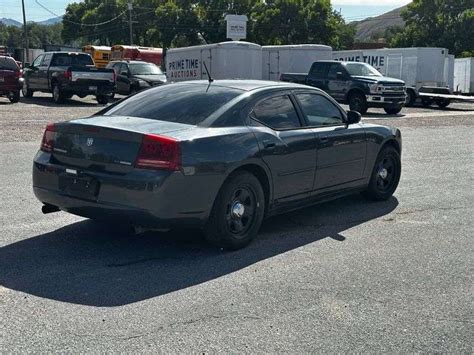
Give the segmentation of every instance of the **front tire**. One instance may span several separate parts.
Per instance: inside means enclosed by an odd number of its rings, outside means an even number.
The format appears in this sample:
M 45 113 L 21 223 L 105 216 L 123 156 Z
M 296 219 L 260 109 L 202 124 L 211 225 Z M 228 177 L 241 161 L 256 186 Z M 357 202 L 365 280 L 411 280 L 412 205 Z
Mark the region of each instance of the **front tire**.
M 265 204 L 265 196 L 261 185 L 258 179 L 253 175 L 247 172 L 239 172 L 231 177 L 225 182 L 216 199 L 205 229 L 206 238 L 210 243 L 229 250 L 236 250 L 247 246 L 256 236 L 264 218 Z
M 349 100 L 349 104 L 350 110 L 359 112 L 362 115 L 366 113 L 368 109 L 368 105 L 365 97 L 366 96 L 361 93 L 357 92 L 350 94 Z
M 393 194 L 398 186 L 401 174 L 401 161 L 399 152 L 393 146 L 387 146 L 382 149 L 378 155 L 375 163 L 367 190 L 364 192 L 364 196 L 371 200 L 378 201 L 383 201 L 389 199 Z
M 401 112 L 403 106 L 399 105 L 401 106 L 392 107 L 388 107 L 384 108 L 385 112 L 392 115 L 400 113 L 400 110 Z
M 19 102 L 20 98 L 20 91 L 16 91 L 11 93 L 10 94 L 8 97 L 11 103 L 15 103 Z

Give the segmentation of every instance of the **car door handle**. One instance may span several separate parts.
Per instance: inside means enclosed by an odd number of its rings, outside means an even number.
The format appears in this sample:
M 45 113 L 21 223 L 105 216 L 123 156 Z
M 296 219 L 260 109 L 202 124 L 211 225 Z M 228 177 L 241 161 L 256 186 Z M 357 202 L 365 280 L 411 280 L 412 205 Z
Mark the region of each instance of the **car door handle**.
M 271 150 L 275 149 L 276 145 L 274 142 L 267 141 L 263 141 L 263 143 L 264 149 Z
M 319 143 L 325 144 L 329 142 L 329 140 L 328 136 L 321 136 L 319 140 L 321 142 Z

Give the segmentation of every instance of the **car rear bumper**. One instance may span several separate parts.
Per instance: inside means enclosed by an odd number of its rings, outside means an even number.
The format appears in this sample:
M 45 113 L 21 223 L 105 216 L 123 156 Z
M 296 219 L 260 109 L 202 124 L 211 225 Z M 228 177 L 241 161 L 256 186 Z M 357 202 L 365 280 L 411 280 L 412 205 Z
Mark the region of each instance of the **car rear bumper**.
M 206 189 L 201 188 L 206 185 L 202 177 L 185 176 L 180 171 L 174 172 L 136 169 L 126 174 L 116 174 L 90 171 L 76 168 L 53 164 L 49 162 L 50 154 L 39 151 L 36 156 L 33 165 L 33 190 L 36 197 L 44 204 L 55 206 L 64 211 L 84 217 L 116 223 L 123 223 L 152 228 L 171 228 L 177 226 L 202 227 L 208 218 L 215 196 L 212 188 Z M 65 178 L 70 179 L 75 176 L 79 179 L 94 179 L 98 186 L 97 192 L 92 195 L 85 195 L 65 189 L 61 183 Z M 71 175 L 71 170 L 76 171 L 77 175 Z
M 12 92 L 20 91 L 22 88 L 22 82 L 20 82 L 16 84 L 0 85 L 0 95 L 6 95 Z

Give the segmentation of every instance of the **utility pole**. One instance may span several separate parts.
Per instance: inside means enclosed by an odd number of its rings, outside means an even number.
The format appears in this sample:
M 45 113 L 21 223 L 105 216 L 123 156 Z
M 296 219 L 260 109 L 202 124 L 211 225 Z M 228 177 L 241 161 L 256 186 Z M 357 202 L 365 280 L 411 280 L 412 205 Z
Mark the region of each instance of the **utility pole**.
M 133 9 L 132 0 L 128 0 L 129 19 L 129 29 L 130 41 L 130 45 L 133 45 L 133 38 L 132 21 L 132 11 Z
M 29 46 L 27 28 L 26 17 L 24 0 L 22 0 L 23 23 L 23 29 L 24 33 L 23 34 L 24 38 L 24 42 L 23 61 L 23 67 L 25 67 L 25 63 L 27 62 L 28 58 L 27 58 Z

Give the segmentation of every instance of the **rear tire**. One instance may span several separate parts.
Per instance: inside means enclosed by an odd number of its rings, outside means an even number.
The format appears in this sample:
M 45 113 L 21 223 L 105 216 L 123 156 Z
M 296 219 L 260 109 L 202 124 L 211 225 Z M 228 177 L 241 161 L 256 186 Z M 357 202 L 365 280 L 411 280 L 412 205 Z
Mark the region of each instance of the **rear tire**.
M 54 83 L 53 86 L 53 99 L 54 103 L 59 104 L 63 102 L 64 101 L 64 97 L 62 92 L 58 83 Z
M 350 95 L 349 100 L 349 104 L 350 110 L 359 112 L 361 115 L 366 113 L 368 109 L 368 105 L 365 96 L 365 95 L 361 94 L 363 93 L 355 92 Z
M 19 102 L 20 98 L 20 91 L 16 91 L 11 93 L 10 94 L 8 97 L 11 103 L 15 103 Z
M 399 105 L 401 106 L 393 107 L 388 107 L 384 108 L 385 112 L 392 115 L 400 113 L 401 109 L 402 111 L 403 106 Z
M 26 81 L 23 84 L 22 89 L 22 93 L 23 97 L 27 98 L 31 98 L 33 96 L 34 92 L 34 91 L 29 89 L 27 84 Z
M 239 172 L 228 179 L 224 184 L 219 192 L 204 230 L 207 241 L 220 247 L 230 250 L 236 250 L 247 246 L 256 236 L 264 218 L 265 206 L 265 196 L 261 185 L 258 179 L 253 175 L 247 172 Z
M 97 95 L 96 98 L 99 104 L 107 104 L 108 102 L 109 97 L 106 95 Z
M 393 194 L 398 186 L 401 174 L 401 162 L 400 155 L 394 147 L 390 146 L 385 146 L 379 153 L 375 162 L 369 184 L 367 190 L 362 194 L 368 199 L 376 201 L 383 201 L 389 199 Z

